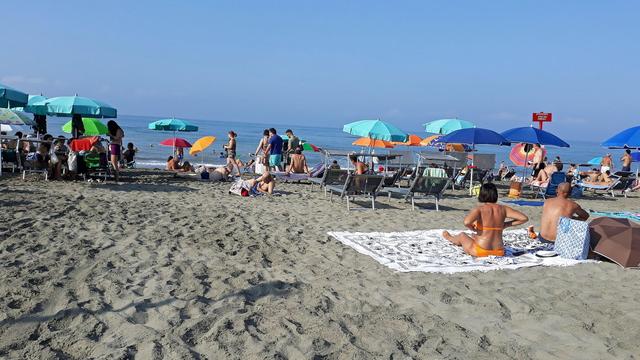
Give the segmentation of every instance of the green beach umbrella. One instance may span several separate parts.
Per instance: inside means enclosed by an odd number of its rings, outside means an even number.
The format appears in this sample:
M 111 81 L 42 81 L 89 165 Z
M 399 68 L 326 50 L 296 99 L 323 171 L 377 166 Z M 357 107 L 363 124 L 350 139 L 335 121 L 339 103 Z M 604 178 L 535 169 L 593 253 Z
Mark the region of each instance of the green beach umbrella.
M 437 120 L 424 124 L 426 132 L 436 134 L 441 134 L 446 135 L 457 130 L 469 128 L 473 128 L 475 125 L 471 122 L 459 119 L 443 119 Z
M 407 138 L 408 134 L 391 124 L 380 120 L 362 120 L 343 125 L 343 131 L 352 135 L 363 137 L 367 137 L 372 139 L 390 141 L 405 142 Z
M 11 125 L 35 125 L 35 121 L 25 112 L 14 109 L 10 109 L 0 108 L 0 124 Z
M 46 107 L 46 115 L 65 117 L 71 117 L 74 115 L 81 115 L 82 117 L 97 118 L 117 118 L 117 109 L 103 102 L 90 98 L 82 97 L 75 95 L 77 96 L 68 96 L 51 98 L 43 102 Z M 41 105 L 38 109 L 42 110 Z M 42 101 L 38 103 L 42 105 Z
M 25 106 L 28 101 L 28 96 L 27 94 L 10 87 L 0 83 L 0 107 L 6 108 L 15 107 Z
M 106 125 L 101 122 L 97 119 L 93 118 L 83 118 L 82 121 L 84 126 L 85 132 L 84 130 L 84 135 L 93 136 L 104 135 L 108 133 L 108 129 Z M 69 121 L 62 126 L 62 131 L 66 133 L 72 133 L 72 121 Z

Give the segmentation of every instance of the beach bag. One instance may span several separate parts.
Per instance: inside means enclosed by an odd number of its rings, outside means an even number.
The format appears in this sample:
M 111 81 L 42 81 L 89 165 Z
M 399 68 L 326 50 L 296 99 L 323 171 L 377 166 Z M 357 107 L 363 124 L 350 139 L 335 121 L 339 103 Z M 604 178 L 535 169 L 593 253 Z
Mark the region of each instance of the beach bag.
M 250 188 L 245 180 L 236 180 L 231 186 L 229 193 L 235 194 L 240 196 L 247 197 L 249 196 L 249 192 Z
M 76 152 L 70 151 L 68 155 L 67 166 L 68 164 L 68 170 L 71 172 L 77 172 L 77 158 L 78 154 Z
M 200 174 L 201 179 L 204 180 L 208 180 L 210 179 L 210 175 L 208 171 L 202 171 Z
M 510 183 L 510 187 L 508 195 L 509 198 L 519 198 L 521 194 L 522 184 L 521 182 L 513 181 Z
M 589 252 L 590 238 L 590 233 L 588 223 L 584 221 L 580 221 L 562 217 L 558 221 L 557 234 L 554 249 L 561 257 L 569 259 L 580 260 L 586 260 Z

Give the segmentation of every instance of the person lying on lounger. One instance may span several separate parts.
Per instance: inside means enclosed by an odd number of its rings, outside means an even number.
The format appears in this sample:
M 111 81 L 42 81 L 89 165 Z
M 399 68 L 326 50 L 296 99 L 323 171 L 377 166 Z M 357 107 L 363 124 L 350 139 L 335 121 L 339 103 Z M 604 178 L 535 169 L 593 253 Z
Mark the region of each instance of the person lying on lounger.
M 470 235 L 463 233 L 453 236 L 447 231 L 442 232 L 443 237 L 455 245 L 461 246 L 466 253 L 470 255 L 479 257 L 494 256 L 504 256 L 505 252 L 502 238 L 503 230 L 508 227 L 524 224 L 528 221 L 528 217 L 521 212 L 504 205 L 497 204 L 498 194 L 496 186 L 492 183 L 486 183 L 481 186 L 478 198 L 481 205 L 471 210 L 464 220 L 464 225 L 477 233 Z
M 532 225 L 528 229 L 530 238 L 537 238 L 540 242 L 549 243 L 555 242 L 557 234 L 557 226 L 560 217 L 564 217 L 582 221 L 586 221 L 590 215 L 575 202 L 569 199 L 571 191 L 571 185 L 566 182 L 559 184 L 557 191 L 557 197 L 546 199 L 542 209 L 541 226 L 540 232 L 536 234 Z
M 610 176 L 611 174 L 609 170 L 604 171 L 606 172 L 599 173 L 595 173 L 591 174 L 588 178 L 583 181 L 583 183 L 591 185 L 606 185 L 604 186 L 610 185 L 613 181 L 613 180 Z
M 307 164 L 306 157 L 302 153 L 302 149 L 298 147 L 295 149 L 294 153 L 290 155 L 290 163 L 286 170 L 286 174 L 294 173 L 299 174 L 305 173 L 310 175 L 310 171 Z
M 259 177 L 255 179 L 251 179 L 247 181 L 247 182 L 251 188 L 251 192 L 258 193 L 272 194 L 275 187 L 275 181 L 273 177 L 269 172 L 265 172 Z

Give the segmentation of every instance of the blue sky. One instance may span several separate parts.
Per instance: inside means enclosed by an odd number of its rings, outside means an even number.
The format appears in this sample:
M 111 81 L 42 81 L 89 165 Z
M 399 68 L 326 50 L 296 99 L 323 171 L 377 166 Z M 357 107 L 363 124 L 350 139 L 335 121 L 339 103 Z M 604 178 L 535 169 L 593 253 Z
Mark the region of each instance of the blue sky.
M 382 118 L 408 130 L 418 130 L 423 122 L 445 117 L 459 117 L 496 130 L 529 125 L 532 111 L 554 112 L 554 123 L 547 128 L 569 139 L 582 138 L 600 140 L 622 129 L 640 123 L 637 86 L 640 82 L 640 27 L 636 26 L 640 3 L 629 1 L 230 1 L 31 1 L 3 3 L 3 26 L 5 30 L 0 61 L 0 81 L 30 92 L 54 96 L 79 94 L 103 100 L 117 107 L 122 114 L 170 116 L 229 121 L 335 126 L 365 118 Z

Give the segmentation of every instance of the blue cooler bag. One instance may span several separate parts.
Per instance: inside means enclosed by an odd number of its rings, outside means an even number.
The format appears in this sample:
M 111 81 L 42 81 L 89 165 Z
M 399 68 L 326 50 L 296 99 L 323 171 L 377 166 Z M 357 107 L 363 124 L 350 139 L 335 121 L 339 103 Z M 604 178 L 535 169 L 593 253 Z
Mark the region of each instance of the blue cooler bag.
M 567 218 L 561 217 L 558 224 L 557 233 L 554 250 L 563 258 L 578 260 L 586 260 L 589 252 L 590 239 L 588 223 L 584 221 L 580 221 Z

